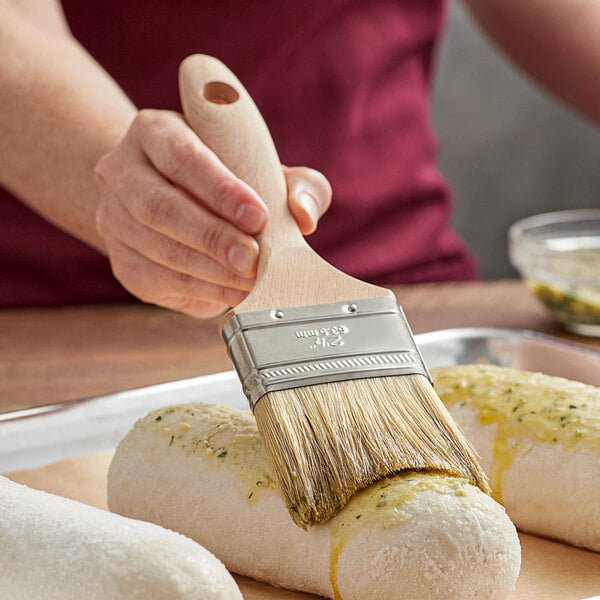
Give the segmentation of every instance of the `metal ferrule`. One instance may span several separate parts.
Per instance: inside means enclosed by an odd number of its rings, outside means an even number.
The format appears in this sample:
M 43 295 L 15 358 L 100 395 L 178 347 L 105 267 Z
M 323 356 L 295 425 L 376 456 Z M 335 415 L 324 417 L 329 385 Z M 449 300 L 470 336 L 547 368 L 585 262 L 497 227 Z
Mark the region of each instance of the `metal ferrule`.
M 268 392 L 330 382 L 374 377 L 419 374 L 431 379 L 403 313 L 392 296 L 290 308 L 280 308 L 235 315 L 225 323 L 222 334 L 252 410 L 261 397 Z

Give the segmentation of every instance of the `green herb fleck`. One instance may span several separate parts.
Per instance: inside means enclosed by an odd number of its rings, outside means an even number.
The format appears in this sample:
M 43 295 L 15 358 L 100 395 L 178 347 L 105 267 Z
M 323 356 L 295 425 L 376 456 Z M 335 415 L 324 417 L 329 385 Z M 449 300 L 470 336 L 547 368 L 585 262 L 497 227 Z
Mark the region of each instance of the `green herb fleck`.
M 255 492 L 251 492 L 248 496 L 248 499 L 251 499 L 254 493 Z
M 577 409 L 578 407 L 577 405 L 571 404 L 569 406 L 570 409 Z
M 387 504 L 387 500 L 383 499 L 376 505 L 378 508 L 386 506 Z
M 356 520 L 360 519 L 362 515 L 360 514 L 358 515 L 356 515 L 355 519 L 358 519 Z
M 155 421 L 160 421 L 162 420 L 162 416 L 160 415 L 158 415 L 155 419 Z
M 169 447 L 171 447 L 174 441 L 175 436 L 173 435 L 172 435 L 170 440 Z

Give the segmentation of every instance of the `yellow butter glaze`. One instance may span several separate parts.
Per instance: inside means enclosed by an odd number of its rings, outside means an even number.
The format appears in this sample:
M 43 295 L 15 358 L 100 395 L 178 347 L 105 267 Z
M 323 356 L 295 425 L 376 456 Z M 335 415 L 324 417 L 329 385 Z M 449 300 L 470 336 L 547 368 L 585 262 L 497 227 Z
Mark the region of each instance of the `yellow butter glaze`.
M 395 526 L 410 517 L 403 507 L 420 492 L 428 491 L 456 496 L 460 496 L 465 505 L 470 505 L 475 496 L 471 495 L 477 490 L 465 479 L 453 477 L 442 473 L 406 471 L 395 476 L 384 479 L 354 495 L 342 511 L 327 523 L 330 536 L 330 559 L 329 574 L 334 600 L 343 600 L 338 585 L 338 567 L 341 554 L 346 544 L 354 537 L 364 530 L 379 528 L 385 529 Z
M 431 371 L 437 393 L 448 408 L 458 405 L 468 405 L 476 411 L 481 424 L 485 426 L 496 425 L 490 480 L 494 498 L 501 502 L 503 475 L 512 464 L 516 453 L 527 453 L 534 442 L 560 444 L 564 451 L 570 452 L 585 448 L 600 453 L 600 388 L 558 377 L 485 364 L 477 364 L 436 368 Z
M 505 428 L 499 426 L 496 432 L 492 462 L 489 475 L 490 485 L 492 492 L 492 497 L 498 502 L 503 504 L 502 487 L 503 474 L 510 468 L 514 460 L 514 453 L 509 443 L 508 436 Z
M 176 448 L 192 459 L 196 456 L 209 457 L 215 466 L 235 471 L 237 477 L 248 483 L 247 501 L 252 505 L 260 501 L 260 489 L 275 487 L 266 466 L 264 455 L 255 420 L 250 411 L 242 411 L 201 403 L 190 403 L 152 411 L 142 421 L 152 422 L 154 431 L 163 439 L 165 451 Z M 346 544 L 362 531 L 375 528 L 386 529 L 396 525 L 411 517 L 404 509 L 417 494 L 427 491 L 460 497 L 463 506 L 477 506 L 480 510 L 480 491 L 465 479 L 453 477 L 443 473 L 406 471 L 395 476 L 384 479 L 355 494 L 341 512 L 324 525 L 328 530 L 330 537 L 330 555 L 329 576 L 335 600 L 343 600 L 338 587 L 338 571 L 339 559 Z
M 261 489 L 273 487 L 274 483 L 265 463 L 264 454 L 258 433 L 255 420 L 250 411 L 233 410 L 228 408 L 200 403 L 192 403 L 155 410 L 143 419 L 153 422 L 155 431 L 163 437 L 165 442 L 165 451 L 175 448 L 181 449 L 187 457 L 197 456 L 210 457 L 215 466 L 237 471 L 236 475 L 248 485 L 246 499 L 249 504 L 254 504 L 259 501 Z

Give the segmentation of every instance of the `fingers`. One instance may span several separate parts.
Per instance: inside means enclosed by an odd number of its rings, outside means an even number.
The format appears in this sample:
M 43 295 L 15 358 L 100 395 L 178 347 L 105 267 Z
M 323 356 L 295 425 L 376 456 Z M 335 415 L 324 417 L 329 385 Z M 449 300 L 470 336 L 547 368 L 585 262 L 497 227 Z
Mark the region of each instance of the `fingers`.
M 107 244 L 111 258 L 120 257 L 115 261 L 111 260 L 114 275 L 128 291 L 143 301 L 155 304 L 199 318 L 211 318 L 224 312 L 228 307 L 237 305 L 247 296 L 246 292 L 219 286 L 173 270 L 151 261 L 135 251 L 123 245 L 113 237 Z
M 242 277 L 232 272 L 204 253 L 155 231 L 132 219 L 126 209 L 114 199 L 109 210 L 105 202 L 98 211 L 96 217 L 97 228 L 105 240 L 119 240 L 123 246 L 145 256 L 151 261 L 158 264 L 181 273 L 222 286 L 248 292 L 252 287 L 255 279 Z M 114 243 L 110 246 L 115 247 Z
M 246 184 L 229 171 L 185 123 L 181 115 L 167 111 L 144 110 L 139 113 L 119 145 L 101 159 L 94 169 L 99 191 L 96 226 L 105 244 L 115 277 L 132 293 L 143 300 L 198 317 L 212 317 L 243 301 L 254 284 L 259 250 L 255 236 L 268 224 L 268 209 L 260 197 Z M 304 234 L 311 233 L 331 202 L 331 188 L 323 174 L 308 168 L 284 168 L 288 187 L 289 207 Z
M 142 300 L 198 317 L 211 317 L 242 301 L 254 283 L 259 246 L 253 236 L 265 226 L 268 216 L 264 203 L 250 188 L 227 170 L 175 113 L 159 111 L 141 111 L 120 143 L 99 161 L 95 169 L 99 192 L 96 225 L 105 245 L 115 276 L 126 289 Z
M 171 112 L 146 110 L 140 112 L 132 129 L 132 135 L 138 137 L 141 146 L 156 169 L 172 183 L 188 191 L 193 198 L 201 199 L 202 204 L 214 213 L 248 234 L 255 235 L 264 228 L 268 219 L 268 211 L 262 199 L 245 183 L 233 175 L 207 146 L 205 146 L 183 120 L 182 116 Z
M 255 274 L 259 248 L 255 239 L 250 235 L 241 231 L 224 219 L 216 215 L 205 207 L 200 200 L 196 201 L 186 192 L 167 181 L 148 164 L 126 154 L 132 152 L 125 148 L 110 155 L 99 163 L 96 170 L 113 187 L 106 192 L 113 196 L 105 198 L 104 208 L 106 225 L 100 234 L 111 235 L 110 229 L 116 227 L 112 220 L 123 219 L 122 209 L 126 211 L 131 225 L 140 224 L 176 242 L 206 255 L 226 268 L 243 277 L 251 277 Z M 145 255 L 153 251 L 152 245 L 142 246 L 143 240 L 135 238 L 141 230 L 137 228 L 127 233 L 137 240 L 136 249 Z M 103 223 L 99 221 L 98 226 L 102 227 Z
M 289 208 L 297 222 L 302 234 L 307 235 L 315 231 L 319 219 L 324 214 L 331 204 L 332 192 L 331 185 L 322 173 L 307 167 L 284 167 L 284 172 L 287 180 Z

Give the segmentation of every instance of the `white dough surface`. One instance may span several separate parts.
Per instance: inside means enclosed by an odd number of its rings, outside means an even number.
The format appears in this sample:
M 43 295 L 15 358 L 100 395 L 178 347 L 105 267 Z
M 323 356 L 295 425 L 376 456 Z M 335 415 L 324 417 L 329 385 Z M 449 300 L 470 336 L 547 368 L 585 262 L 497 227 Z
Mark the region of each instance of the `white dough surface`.
M 208 551 L 192 540 L 156 525 L 127 518 L 65 498 L 29 488 L 0 476 L 0 600 L 242 600 L 242 596 L 235 582 L 222 563 Z
M 265 462 L 254 419 L 249 412 L 197 403 L 156 410 L 138 422 L 121 442 L 109 470 L 108 499 L 110 509 L 124 515 L 152 521 L 181 532 L 201 543 L 222 560 L 230 570 L 276 585 L 340 600 L 413 600 L 419 598 L 434 600 L 505 599 L 514 587 L 520 565 L 520 545 L 513 525 L 500 504 L 464 480 L 439 474 L 409 472 L 381 481 L 355 495 L 344 509 L 326 524 L 303 530 L 294 525 L 275 489 Z

